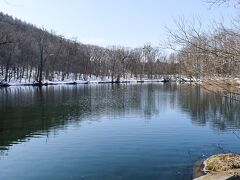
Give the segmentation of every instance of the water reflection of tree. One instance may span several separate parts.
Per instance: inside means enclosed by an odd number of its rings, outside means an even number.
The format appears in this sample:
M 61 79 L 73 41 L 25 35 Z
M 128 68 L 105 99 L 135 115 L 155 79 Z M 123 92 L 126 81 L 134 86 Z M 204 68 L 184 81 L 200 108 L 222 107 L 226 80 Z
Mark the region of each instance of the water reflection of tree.
M 161 113 L 168 109 L 179 107 L 190 115 L 194 124 L 203 125 L 209 123 L 211 126 L 220 130 L 226 130 L 226 128 L 239 127 L 239 120 L 240 114 L 238 102 L 209 93 L 196 86 L 169 84 L 167 85 L 153 84 L 124 84 L 120 85 L 102 85 L 66 86 L 44 87 L 41 89 L 37 87 L 12 88 L 0 89 L 0 149 L 6 149 L 6 147 L 19 140 L 23 140 L 36 133 L 43 134 L 47 134 L 51 131 L 64 128 L 71 122 L 80 123 L 83 119 L 92 120 L 100 120 L 101 116 L 108 115 L 113 118 L 120 117 L 126 115 L 138 115 L 150 120 L 153 116 L 157 116 L 161 117 Z
M 35 87 L 28 87 L 10 88 L 2 89 L 0 93 L 0 146 L 5 147 L 19 140 L 25 139 L 35 133 L 45 134 L 55 129 L 64 128 L 70 121 L 79 122 L 83 119 L 99 120 L 102 115 L 109 114 L 113 117 L 118 117 L 125 114 L 142 114 L 149 118 L 154 114 L 159 114 L 160 110 L 166 108 L 165 104 L 168 102 L 168 98 L 163 93 L 169 91 L 169 87 L 165 86 L 140 84 L 141 85 L 122 85 L 110 85 L 76 86 L 65 86 L 45 87 L 41 88 Z
M 225 130 L 226 128 L 239 127 L 240 105 L 238 101 L 231 100 L 231 99 L 207 92 L 199 87 L 197 86 L 181 86 L 179 89 L 181 95 L 179 97 L 179 103 L 183 110 L 189 113 L 192 118 L 192 122 L 200 125 L 204 125 L 208 123 L 213 127 L 221 130 Z
M 134 87 L 119 86 L 121 87 L 113 86 L 115 87 L 100 85 L 98 86 L 68 86 L 46 87 L 40 88 L 36 87 L 12 88 L 2 89 L 0 93 L 0 147 L 4 148 L 12 143 L 26 138 L 37 132 L 46 134 L 54 129 L 64 128 L 70 121 L 78 122 L 87 117 L 91 118 L 92 114 L 96 116 L 100 116 L 104 113 L 123 113 L 128 109 L 138 108 L 140 104 L 138 91 L 134 91 Z M 123 88 L 130 88 L 127 91 Z M 98 120 L 96 117 L 94 120 Z
M 64 127 L 68 120 L 74 119 L 78 119 L 84 113 L 86 109 L 85 107 L 89 106 L 86 101 L 84 108 L 80 108 L 76 103 L 71 103 L 71 97 L 74 97 L 74 91 L 66 92 L 65 88 L 61 87 L 57 90 L 53 88 L 38 88 L 34 89 L 31 87 L 27 87 L 23 88 L 11 89 L 13 88 L 6 89 L 1 93 L 0 100 L 0 115 L 1 113 L 0 122 L 0 146 L 7 146 L 12 142 L 17 141 L 23 139 L 36 132 L 41 133 L 47 133 L 52 128 L 57 128 Z

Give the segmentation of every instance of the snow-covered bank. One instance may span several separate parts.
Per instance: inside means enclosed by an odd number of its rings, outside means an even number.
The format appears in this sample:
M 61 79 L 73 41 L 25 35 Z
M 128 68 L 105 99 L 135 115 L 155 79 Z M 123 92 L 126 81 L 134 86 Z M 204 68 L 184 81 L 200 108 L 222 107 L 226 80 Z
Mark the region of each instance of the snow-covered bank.
M 70 74 L 64 78 L 64 80 L 61 78 L 63 77 L 61 73 L 55 73 L 51 80 L 43 79 L 42 83 L 40 85 L 36 80 L 36 78 L 30 78 L 24 77 L 19 79 L 15 78 L 11 78 L 6 81 L 2 80 L 5 78 L 0 76 L 0 86 L 4 87 L 11 86 L 29 86 L 48 85 L 64 85 L 72 84 L 70 85 L 81 84 L 86 84 L 97 83 L 101 84 L 106 83 L 135 83 L 142 82 L 140 83 L 147 82 L 164 82 L 167 80 L 163 78 L 149 80 L 147 77 L 143 78 L 135 78 L 128 75 L 124 78 L 120 78 L 120 80 L 118 81 L 112 81 L 112 78 L 108 76 L 104 77 L 94 76 L 93 75 L 89 76 L 81 74 Z
M 165 82 L 169 82 L 168 80 L 160 79 L 156 80 L 156 79 L 151 80 L 147 79 L 145 80 L 122 80 L 118 81 L 104 80 L 91 80 L 85 81 L 85 80 L 67 81 L 43 81 L 42 86 L 53 85 L 69 85 L 86 84 L 101 84 L 118 83 L 147 83 L 160 82 L 164 83 Z M 28 83 L 22 82 L 11 81 L 7 83 L 5 82 L 0 83 L 0 86 L 4 87 L 13 86 L 38 86 L 40 85 L 36 82 L 26 82 Z
M 87 76 L 83 75 L 78 75 L 76 79 L 76 75 L 71 74 L 63 80 L 62 81 L 61 75 L 57 74 L 55 74 L 55 76 L 50 80 L 48 80 L 44 79 L 40 85 L 35 79 L 31 78 L 32 79 L 23 78 L 15 80 L 10 78 L 7 82 L 3 81 L 3 77 L 0 77 L 0 86 L 4 87 L 11 86 L 37 86 L 44 85 L 42 86 L 53 85 L 66 85 L 87 84 L 93 84 L 93 83 L 97 84 L 118 83 L 159 83 L 172 82 L 183 83 L 181 82 L 197 83 L 201 82 L 201 80 L 194 78 L 189 78 L 185 76 L 169 75 L 151 79 L 147 78 L 147 75 L 142 77 L 143 78 L 136 78 L 129 75 L 124 78 L 120 78 L 120 80 L 118 81 L 112 81 L 111 77 L 106 76 L 106 77 Z

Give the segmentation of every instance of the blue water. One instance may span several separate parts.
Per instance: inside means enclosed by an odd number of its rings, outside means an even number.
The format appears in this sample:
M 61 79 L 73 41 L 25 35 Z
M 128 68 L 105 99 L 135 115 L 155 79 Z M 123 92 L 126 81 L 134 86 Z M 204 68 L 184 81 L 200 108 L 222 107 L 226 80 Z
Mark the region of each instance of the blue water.
M 193 170 L 195 162 L 216 153 L 232 152 L 240 154 L 240 133 L 239 129 L 240 117 L 240 103 L 207 92 L 196 86 L 168 84 L 127 84 L 125 85 L 100 85 L 52 86 L 40 88 L 36 87 L 15 87 L 0 89 L 0 179 L 6 180 L 51 179 L 88 179 L 92 180 L 145 179 L 149 180 L 168 179 L 192 179 L 194 175 Z

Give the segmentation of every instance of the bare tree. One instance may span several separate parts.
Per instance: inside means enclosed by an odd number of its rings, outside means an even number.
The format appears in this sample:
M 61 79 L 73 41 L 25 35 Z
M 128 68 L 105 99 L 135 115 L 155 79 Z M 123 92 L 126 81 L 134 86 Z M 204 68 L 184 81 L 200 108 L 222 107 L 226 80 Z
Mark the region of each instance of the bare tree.
M 204 1 L 208 3 L 212 6 L 210 7 L 215 6 L 221 6 L 223 5 L 232 6 L 236 8 L 238 8 L 240 4 L 240 0 L 206 0 Z
M 94 76 L 103 78 L 109 76 L 113 82 L 119 82 L 121 78 L 125 78 L 129 75 L 137 78 L 147 74 L 149 78 L 153 78 L 157 75 L 170 72 L 171 66 L 175 68 L 175 63 L 167 63 L 166 58 L 159 57 L 159 49 L 146 45 L 143 47 L 133 49 L 129 48 L 112 46 L 114 47 L 105 48 L 91 45 L 86 45 L 81 43 L 76 40 L 70 40 L 58 35 L 54 34 L 54 32 L 48 32 L 45 28 L 40 29 L 30 24 L 28 24 L 10 16 L 0 13 L 0 75 L 3 80 L 10 81 L 8 80 L 28 81 L 37 85 L 43 85 L 44 80 L 53 80 L 55 77 L 64 80 L 67 78 L 82 79 L 87 80 L 88 77 Z

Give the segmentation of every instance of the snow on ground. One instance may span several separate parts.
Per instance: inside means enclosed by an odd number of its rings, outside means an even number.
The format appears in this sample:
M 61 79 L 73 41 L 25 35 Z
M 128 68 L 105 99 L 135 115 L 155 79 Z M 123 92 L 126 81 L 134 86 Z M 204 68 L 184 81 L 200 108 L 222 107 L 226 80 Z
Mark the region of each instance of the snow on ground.
M 237 82 L 236 83 L 240 85 L 240 79 L 238 78 L 233 79 Z
M 111 77 L 105 76 L 107 77 L 97 77 L 92 75 L 88 76 L 80 74 L 70 74 L 63 79 L 65 80 L 62 80 L 62 73 L 55 73 L 53 78 L 50 80 L 43 79 L 42 83 L 45 84 L 52 85 L 75 84 L 79 84 L 100 83 L 112 83 Z M 165 79 L 168 79 L 174 82 L 200 82 L 200 80 L 195 78 L 189 78 L 185 76 L 171 75 L 160 78 L 148 79 L 148 75 L 144 75 L 143 78 L 135 78 L 129 74 L 124 77 L 126 78 L 120 78 L 120 83 L 135 83 L 139 82 L 144 83 L 159 82 L 163 82 L 167 80 Z M 37 81 L 33 78 L 27 79 L 25 76 L 21 79 L 16 80 L 12 77 L 8 82 L 4 82 L 3 80 L 4 78 L 0 76 L 0 84 L 4 85 L 14 86 L 33 85 L 37 83 Z

